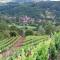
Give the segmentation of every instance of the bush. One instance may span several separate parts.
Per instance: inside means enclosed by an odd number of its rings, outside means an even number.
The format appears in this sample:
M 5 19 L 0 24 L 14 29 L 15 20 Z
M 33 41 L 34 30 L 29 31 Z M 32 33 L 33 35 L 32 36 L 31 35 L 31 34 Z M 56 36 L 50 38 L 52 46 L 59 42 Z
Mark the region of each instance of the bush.
M 16 26 L 11 26 L 10 29 L 12 31 L 16 31 L 17 30 Z
M 0 39 L 4 39 L 10 37 L 9 31 L 1 31 L 0 34 Z
M 54 33 L 55 29 L 55 24 L 54 26 L 53 22 L 49 21 L 45 24 L 45 28 L 44 26 L 46 34 L 47 34 L 51 35 L 49 34 Z
M 56 32 L 60 32 L 60 25 L 58 26 L 56 26 Z
M 33 31 L 31 30 L 26 30 L 25 34 L 26 36 L 31 35 L 33 35 Z
M 60 50 L 60 31 L 59 33 L 55 33 L 54 35 L 55 41 L 55 45 L 57 50 Z
M 38 31 L 39 36 L 41 33 L 42 35 L 45 34 L 45 29 L 41 26 L 39 26 Z
M 55 60 L 57 57 L 57 51 L 55 45 L 56 44 L 51 44 L 49 50 L 49 56 L 50 54 L 49 58 L 52 60 Z
M 0 23 L 0 31 L 7 30 L 8 29 L 8 25 L 5 23 Z
M 9 33 L 11 37 L 18 35 L 15 33 L 17 32 L 11 32 Z

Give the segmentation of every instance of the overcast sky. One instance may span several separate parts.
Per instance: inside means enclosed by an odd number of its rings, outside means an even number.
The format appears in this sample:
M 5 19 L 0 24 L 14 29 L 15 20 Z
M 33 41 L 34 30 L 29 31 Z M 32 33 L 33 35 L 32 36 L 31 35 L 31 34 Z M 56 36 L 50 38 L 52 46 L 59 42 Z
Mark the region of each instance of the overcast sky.
M 6 2 L 10 2 L 12 0 L 0 0 L 0 2 L 5 3 Z
M 37 2 L 40 1 L 60 1 L 60 0 L 32 0 Z M 13 0 L 0 0 L 0 2 L 4 3 L 12 1 Z

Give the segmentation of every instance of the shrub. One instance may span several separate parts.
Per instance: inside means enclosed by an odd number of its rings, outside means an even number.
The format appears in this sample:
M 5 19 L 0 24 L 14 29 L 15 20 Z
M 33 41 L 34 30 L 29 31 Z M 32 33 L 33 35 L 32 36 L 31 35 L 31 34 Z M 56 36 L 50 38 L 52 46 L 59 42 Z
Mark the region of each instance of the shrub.
M 55 33 L 54 35 L 55 45 L 57 50 L 60 50 L 60 31 L 59 33 Z
M 12 31 L 16 31 L 17 30 L 16 26 L 11 26 L 10 29 Z
M 41 26 L 39 26 L 38 30 L 38 34 L 45 34 L 45 29 Z
M 50 43 L 49 53 L 49 57 L 51 60 L 55 60 L 57 57 L 57 51 L 55 45 L 56 44 L 53 44 L 54 43 L 56 42 L 53 42 L 51 45 Z
M 50 21 L 48 21 L 45 25 L 44 27 L 45 29 L 46 34 L 47 34 L 51 35 L 49 34 L 54 33 L 55 29 L 55 25 Z
M 60 32 L 60 25 L 58 26 L 56 26 L 56 32 Z
M 33 31 L 31 30 L 26 30 L 25 34 L 26 36 L 31 35 L 33 35 Z
M 9 33 L 11 37 L 18 35 L 15 33 L 17 32 L 11 32 Z

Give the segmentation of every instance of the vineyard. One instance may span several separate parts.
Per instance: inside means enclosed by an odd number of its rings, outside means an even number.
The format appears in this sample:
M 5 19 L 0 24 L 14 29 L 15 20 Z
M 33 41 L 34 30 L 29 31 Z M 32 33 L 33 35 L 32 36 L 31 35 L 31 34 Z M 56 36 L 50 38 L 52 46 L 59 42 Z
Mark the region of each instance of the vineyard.
M 34 46 L 40 43 L 40 42 L 47 41 L 48 40 L 48 36 L 27 36 L 26 39 L 25 43 L 23 43 L 23 46 L 28 45 L 33 45 Z
M 21 49 L 20 47 L 20 51 L 18 48 L 17 52 L 18 51 L 17 53 L 16 51 L 17 57 L 13 56 L 14 58 L 12 59 L 16 60 L 14 59 L 19 60 L 48 60 L 49 58 L 49 48 L 50 50 L 53 49 L 55 50 L 53 51 L 55 55 L 56 52 L 54 40 L 52 42 L 51 38 L 50 38 L 47 36 L 27 36 L 26 39 L 25 43 L 23 43 L 23 47 Z M 52 45 L 52 46 L 51 47 L 51 45 Z M 50 53 L 51 55 L 51 52 Z M 12 57 L 11 56 L 11 58 L 12 58 Z
M 25 40 L 24 41 L 22 44 L 19 48 L 15 49 L 15 53 L 12 55 L 8 57 L 6 59 L 2 59 L 2 60 L 54 60 L 57 59 L 57 54 L 60 47 L 59 42 L 60 42 L 60 39 L 59 36 L 60 36 L 60 33 L 55 33 L 54 35 L 53 34 L 51 38 L 49 36 L 46 35 L 43 35 L 43 36 L 26 36 Z M 2 44 L 6 44 L 1 46 L 2 50 L 6 49 L 10 47 L 14 44 L 14 42 L 16 42 L 17 40 L 16 40 L 18 37 L 16 37 L 15 38 L 13 37 L 9 39 L 8 37 L 7 39 L 4 40 L 3 41 L 6 41 L 3 43 Z M 57 43 L 56 41 L 58 41 Z M 6 43 L 9 42 L 9 43 Z M 13 42 L 13 41 L 15 41 Z M 2 42 L 2 41 L 1 42 Z M 13 43 L 12 42 L 13 42 Z M 0 45 L 1 45 L 1 44 Z
M 32 35 L 30 36 L 26 36 L 25 40 L 23 41 L 25 42 L 20 42 L 19 43 L 19 39 L 18 40 L 19 36 L 7 38 L 3 40 L 0 40 L 0 53 L 2 53 L 2 52 L 7 50 L 10 49 L 10 51 L 12 46 L 14 50 L 14 53 L 11 55 L 7 57 L 4 57 L 4 59 L 1 55 L 0 58 L 0 60 L 53 60 L 57 59 L 57 55 L 59 50 L 60 50 L 60 33 L 54 33 L 54 36 L 53 33 L 51 37 L 47 35 L 36 36 Z M 14 46 L 16 42 L 18 42 L 17 45 L 20 45 L 18 44 L 20 43 L 21 46 L 17 46 L 20 48 L 14 47 Z M 21 38 L 20 41 L 21 41 L 22 38 L 20 37 Z
M 2 52 L 6 50 L 7 49 L 8 49 L 14 45 L 14 44 L 17 40 L 18 36 L 15 37 L 7 38 L 3 40 L 0 40 L 0 52 Z

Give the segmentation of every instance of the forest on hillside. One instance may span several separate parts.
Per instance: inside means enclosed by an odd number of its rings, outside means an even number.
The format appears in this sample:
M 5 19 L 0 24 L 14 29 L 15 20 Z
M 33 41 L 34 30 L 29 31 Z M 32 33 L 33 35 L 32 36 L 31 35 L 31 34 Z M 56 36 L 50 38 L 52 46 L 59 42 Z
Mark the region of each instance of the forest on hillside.
M 59 20 L 60 18 L 60 2 L 58 1 L 54 1 L 56 2 L 52 1 L 53 2 L 50 1 L 48 1 L 44 2 L 46 1 L 41 2 L 43 1 L 37 3 L 31 2 L 26 3 L 28 2 L 24 3 L 20 4 L 22 3 L 18 3 L 14 2 L 16 3 L 13 2 L 4 4 L 0 4 L 0 14 L 6 15 L 9 16 L 22 16 L 26 15 L 33 18 L 40 19 L 38 18 L 43 18 L 42 13 L 44 15 L 46 11 L 53 13 L 51 15 L 55 16 L 55 19 Z

